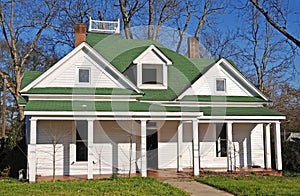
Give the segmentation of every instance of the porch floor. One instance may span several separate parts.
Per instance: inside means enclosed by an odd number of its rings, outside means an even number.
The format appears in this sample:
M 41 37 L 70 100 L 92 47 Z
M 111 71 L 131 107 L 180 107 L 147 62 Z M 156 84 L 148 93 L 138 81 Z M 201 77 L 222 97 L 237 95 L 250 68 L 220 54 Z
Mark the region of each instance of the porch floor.
M 270 169 L 256 168 L 242 168 L 244 169 L 239 169 L 233 172 L 228 172 L 224 169 L 200 169 L 200 175 L 202 174 L 206 174 L 225 175 L 249 175 L 253 173 L 260 175 L 265 175 L 282 176 L 282 171 L 278 171 Z M 177 172 L 177 169 L 148 169 L 147 172 L 147 176 L 152 177 L 153 177 L 159 180 L 176 179 L 184 179 L 191 178 L 193 175 L 193 169 L 189 169 L 185 168 L 182 172 Z M 71 176 L 57 176 L 56 175 L 55 180 L 87 180 L 87 175 L 73 175 Z M 41 176 L 37 175 L 36 177 L 36 181 L 38 182 L 43 181 L 50 181 L 53 179 L 52 176 Z M 105 179 L 109 178 L 113 175 L 111 174 L 106 174 L 98 175 L 94 174 L 93 179 Z M 127 174 L 118 174 L 119 177 L 129 177 L 129 175 Z M 130 175 L 133 176 L 140 176 L 140 174 L 138 173 L 134 173 Z

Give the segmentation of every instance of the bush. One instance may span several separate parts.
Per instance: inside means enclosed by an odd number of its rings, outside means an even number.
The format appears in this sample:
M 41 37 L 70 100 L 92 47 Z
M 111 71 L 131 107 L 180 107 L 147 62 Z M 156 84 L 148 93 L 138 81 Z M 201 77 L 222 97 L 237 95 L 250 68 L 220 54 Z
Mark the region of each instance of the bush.
M 300 173 L 300 142 L 285 141 L 282 145 L 282 150 L 283 166 L 283 170 L 292 172 Z

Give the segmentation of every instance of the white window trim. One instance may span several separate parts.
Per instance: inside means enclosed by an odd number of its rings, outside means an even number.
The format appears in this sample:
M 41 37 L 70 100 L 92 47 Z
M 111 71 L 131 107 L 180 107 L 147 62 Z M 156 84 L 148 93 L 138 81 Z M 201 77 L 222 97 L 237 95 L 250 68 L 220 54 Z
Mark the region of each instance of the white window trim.
M 139 62 L 137 65 L 137 86 L 141 89 L 167 89 L 167 81 L 168 77 L 167 72 L 167 65 L 164 63 L 155 63 L 143 62 Z M 163 75 L 161 76 L 163 77 L 162 80 L 163 83 L 161 84 L 143 84 L 142 81 L 143 68 L 143 64 L 147 65 L 162 66 Z
M 79 85 L 83 86 L 87 86 L 91 85 L 91 78 L 92 80 L 91 75 L 91 67 L 89 66 L 77 66 L 76 69 L 76 84 Z M 85 70 L 89 70 L 89 82 L 79 82 L 79 70 L 82 70 L 80 69 Z
M 215 78 L 215 93 L 218 94 L 224 94 L 222 95 L 226 94 L 227 90 L 226 78 Z M 218 91 L 217 88 L 217 83 L 218 79 L 220 82 L 220 80 L 224 81 L 224 91 Z

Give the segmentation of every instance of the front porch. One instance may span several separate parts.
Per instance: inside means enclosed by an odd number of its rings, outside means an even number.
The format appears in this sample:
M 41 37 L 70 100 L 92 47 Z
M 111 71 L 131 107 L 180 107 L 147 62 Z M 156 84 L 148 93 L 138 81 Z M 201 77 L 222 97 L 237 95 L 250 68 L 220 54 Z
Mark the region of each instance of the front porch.
M 43 135 L 43 130 L 49 130 L 49 124 L 52 124 L 52 129 L 58 127 L 66 131 L 62 134 L 65 139 L 61 144 L 57 144 L 58 149 L 56 156 L 56 171 L 57 179 L 80 178 L 94 179 L 100 177 L 108 177 L 115 173 L 127 176 L 130 169 L 131 175 L 139 175 L 143 177 L 155 175 L 164 175 L 165 170 L 167 176 L 176 176 L 184 174 L 197 176 L 205 170 L 214 171 L 221 169 L 225 172 L 271 172 L 271 142 L 270 138 L 271 124 L 274 124 L 274 136 L 276 156 L 276 170 L 282 171 L 281 158 L 280 127 L 279 121 L 270 121 L 238 120 L 234 121 L 224 120 L 215 120 L 175 119 L 137 119 L 131 120 L 127 119 L 79 118 L 75 120 L 87 121 L 86 128 L 87 135 L 86 148 L 86 161 L 76 161 L 76 122 L 73 117 L 56 117 L 52 119 L 43 117 L 31 117 L 30 143 L 28 147 L 29 167 L 28 173 L 30 182 L 49 177 L 54 172 L 49 157 L 54 150 L 53 143 L 45 142 L 46 135 Z M 219 142 L 217 134 L 217 125 L 222 123 L 226 126 L 226 143 Z M 154 143 L 149 142 L 149 137 L 156 133 L 155 149 L 148 148 Z M 48 163 L 47 163 L 41 158 L 48 156 Z M 225 152 L 220 152 L 225 147 Z M 154 154 L 154 159 L 149 157 Z M 99 154 L 102 158 L 98 160 Z M 52 130 L 50 135 L 54 135 Z

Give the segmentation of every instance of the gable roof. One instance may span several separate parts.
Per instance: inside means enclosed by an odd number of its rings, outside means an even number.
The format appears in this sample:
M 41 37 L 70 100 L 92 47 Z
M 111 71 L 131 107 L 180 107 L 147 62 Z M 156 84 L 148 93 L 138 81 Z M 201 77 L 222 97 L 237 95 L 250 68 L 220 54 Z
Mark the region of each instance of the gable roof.
M 160 50 L 155 47 L 155 45 L 150 45 L 145 51 L 140 54 L 137 58 L 133 60 L 133 63 L 136 64 L 141 60 L 143 59 L 143 57 L 151 51 L 153 51 L 157 56 L 161 58 L 161 60 L 165 62 L 167 65 L 171 65 L 172 63 Z
M 190 59 L 175 52 L 169 49 L 154 41 L 148 40 L 132 40 L 124 39 L 119 35 L 105 35 L 101 34 L 89 33 L 87 37 L 87 43 L 89 44 L 121 72 L 124 73 L 124 71 L 128 69 L 128 67 L 132 65 L 134 60 L 147 49 L 150 45 L 154 45 L 165 56 L 174 64 L 168 67 L 168 89 L 145 89 L 142 91 L 146 94 L 140 99 L 144 100 L 159 101 L 168 101 L 176 99 L 178 96 L 198 78 L 200 77 L 203 70 L 207 66 L 215 63 L 217 59 L 202 59 L 196 60 Z
M 113 66 L 104 58 L 97 52 L 87 44 L 84 42 L 77 47 L 73 50 L 70 53 L 60 60 L 54 65 L 49 69 L 47 71 L 40 75 L 38 73 L 34 74 L 34 73 L 30 74 L 30 77 L 25 77 L 24 87 L 21 91 L 21 93 L 24 92 L 28 91 L 40 82 L 46 77 L 51 74 L 59 67 L 70 58 L 81 50 L 88 54 L 93 60 L 98 61 L 105 64 L 105 66 L 109 69 L 105 70 L 107 71 L 111 74 L 115 74 L 117 77 L 117 79 L 128 85 L 128 87 L 134 90 L 138 93 L 141 93 L 141 91 L 128 79 Z
M 257 94 L 257 97 L 260 97 L 266 101 L 269 101 L 269 99 L 258 89 L 248 80 L 244 77 L 244 76 L 236 67 L 236 66 L 231 64 L 230 62 L 223 58 L 222 58 L 210 65 L 203 68 L 201 74 L 197 79 L 192 82 L 192 84 L 197 80 L 201 78 L 204 75 L 211 69 L 215 66 L 219 66 L 223 67 L 226 72 L 230 74 L 230 73 L 234 75 L 234 79 L 238 81 L 239 84 L 242 84 L 247 87 L 248 91 L 253 92 L 250 94 Z M 179 99 L 181 99 L 187 95 L 185 94 L 189 88 L 189 87 L 185 89 L 181 95 L 180 93 Z

